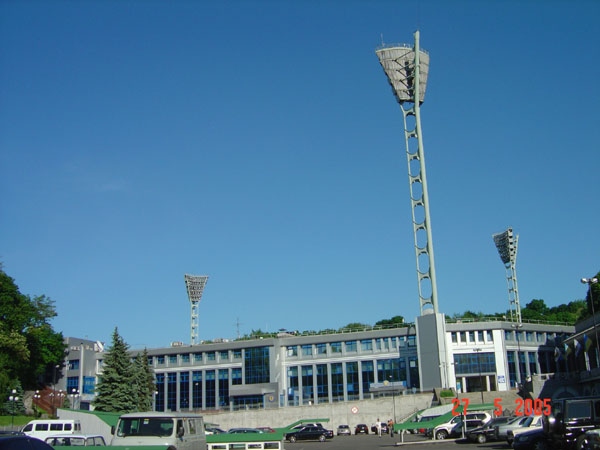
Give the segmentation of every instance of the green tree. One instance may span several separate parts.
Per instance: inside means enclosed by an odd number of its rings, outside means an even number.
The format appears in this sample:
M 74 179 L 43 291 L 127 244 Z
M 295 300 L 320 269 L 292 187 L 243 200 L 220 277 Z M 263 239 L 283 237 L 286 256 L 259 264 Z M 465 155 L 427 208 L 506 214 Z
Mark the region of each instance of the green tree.
M 6 389 L 10 383 L 15 383 L 17 379 L 25 389 L 35 389 L 41 384 L 47 384 L 51 382 L 50 374 L 55 365 L 63 362 L 66 352 L 66 347 L 62 333 L 58 333 L 53 330 L 49 322 L 56 314 L 53 301 L 44 295 L 32 298 L 21 293 L 13 279 L 4 272 L 0 265 L 0 364 L 2 368 L 0 376 L 0 389 Z
M 123 339 L 119 334 L 116 327 L 112 336 L 112 344 L 105 354 L 102 370 L 102 374 L 99 379 L 96 389 L 97 395 L 94 404 L 96 410 L 104 412 L 114 412 L 123 413 L 136 411 L 137 406 L 136 393 L 133 364 L 128 352 L 129 348 Z
M 390 319 L 383 319 L 375 323 L 376 326 L 391 326 L 400 325 L 404 324 L 404 317 L 399 315 L 398 315 L 396 316 L 395 316 Z
M 145 348 L 142 354 L 137 354 L 133 363 L 133 386 L 135 387 L 136 409 L 138 411 L 150 411 L 153 407 L 153 398 L 156 388 L 154 372 L 148 364 L 148 353 Z

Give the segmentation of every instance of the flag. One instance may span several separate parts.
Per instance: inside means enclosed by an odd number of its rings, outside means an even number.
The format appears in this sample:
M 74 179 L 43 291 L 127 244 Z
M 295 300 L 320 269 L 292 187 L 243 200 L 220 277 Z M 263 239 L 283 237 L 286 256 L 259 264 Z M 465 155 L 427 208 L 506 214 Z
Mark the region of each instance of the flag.
M 566 359 L 571 354 L 572 350 L 570 345 L 567 344 L 569 343 L 564 343 L 564 349 Z
M 588 352 L 592 345 L 592 343 L 591 339 L 588 338 L 586 334 L 584 334 L 583 339 L 584 344 L 583 345 L 586 352 Z
M 560 347 L 555 347 L 554 354 L 554 356 L 555 362 L 559 362 L 561 358 L 561 352 L 559 348 Z
M 580 354 L 582 347 L 581 343 L 576 339 L 574 340 L 575 354 L 576 358 Z

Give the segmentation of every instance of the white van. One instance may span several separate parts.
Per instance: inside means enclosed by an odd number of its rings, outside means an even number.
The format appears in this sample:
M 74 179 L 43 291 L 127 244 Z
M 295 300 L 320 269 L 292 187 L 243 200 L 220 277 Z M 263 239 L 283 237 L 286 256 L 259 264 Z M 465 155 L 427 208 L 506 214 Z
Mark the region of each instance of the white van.
M 174 450 L 194 450 L 206 448 L 206 440 L 203 420 L 202 416 L 191 413 L 167 412 L 126 413 L 120 417 L 116 426 L 112 433 L 111 446 L 138 446 L 165 445 Z
M 32 420 L 23 427 L 21 431 L 26 435 L 37 438 L 44 441 L 47 437 L 60 434 L 68 434 L 81 433 L 81 426 L 79 420 L 65 419 L 48 419 L 46 420 Z

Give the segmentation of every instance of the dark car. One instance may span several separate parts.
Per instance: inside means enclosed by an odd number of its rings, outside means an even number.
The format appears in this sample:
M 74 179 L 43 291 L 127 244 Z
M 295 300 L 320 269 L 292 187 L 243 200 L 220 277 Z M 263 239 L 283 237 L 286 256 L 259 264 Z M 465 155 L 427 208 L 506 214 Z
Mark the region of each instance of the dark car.
M 294 443 L 299 440 L 317 440 L 323 442 L 327 439 L 333 439 L 333 430 L 328 430 L 322 427 L 314 426 L 306 426 L 304 427 L 284 434 L 284 440 Z
M 355 428 L 355 435 L 362 434 L 368 434 L 369 432 L 369 430 L 366 424 L 358 424 Z
M 512 448 L 515 450 L 534 450 L 536 447 L 538 442 L 544 440 L 545 436 L 544 431 L 542 427 L 536 427 L 531 429 L 515 435 L 514 439 L 512 443 Z
M 483 426 L 485 422 L 480 419 L 468 419 L 466 420 L 461 420 L 457 423 L 454 426 L 450 431 L 449 437 L 453 438 L 457 438 L 462 436 L 463 426 L 465 430 L 465 435 L 469 431 Z
M 380 422 L 381 432 L 381 434 L 387 434 L 388 432 L 388 427 L 387 423 L 383 422 Z M 377 434 L 378 434 L 377 425 L 378 424 L 374 424 L 371 428 L 371 432 Z
M 505 424 L 509 421 L 510 417 L 507 416 L 503 417 L 496 417 L 492 419 L 481 427 L 477 427 L 466 432 L 466 436 L 468 440 L 482 444 L 488 441 L 492 441 L 497 439 L 496 432 L 496 426 L 499 426 Z
M 53 447 L 49 445 L 41 440 L 33 437 L 27 436 L 12 435 L 2 434 L 0 437 L 0 450 L 53 450 Z

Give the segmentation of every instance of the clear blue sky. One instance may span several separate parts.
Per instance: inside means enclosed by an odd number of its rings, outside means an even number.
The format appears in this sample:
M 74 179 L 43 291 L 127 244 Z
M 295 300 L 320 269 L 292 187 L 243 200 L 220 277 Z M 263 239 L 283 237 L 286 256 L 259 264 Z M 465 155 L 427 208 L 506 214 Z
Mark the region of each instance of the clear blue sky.
M 578 281 L 600 271 L 598 150 L 600 139 L 600 2 L 594 1 L 159 1 L 4 1 L 0 1 L 0 261 L 24 294 L 50 296 L 59 314 L 52 325 L 64 334 L 109 342 L 115 326 L 133 348 L 168 346 L 173 341 L 190 342 L 190 307 L 184 284 L 184 273 L 209 275 L 200 308 L 200 339 L 231 338 L 257 330 L 338 328 L 354 321 L 369 324 L 400 314 L 411 322 L 420 313 L 401 113 L 374 52 L 381 43 L 412 42 L 415 29 L 421 30 L 421 46 L 431 54 L 430 76 L 422 116 L 440 308 L 445 313 L 505 311 L 509 306 L 505 272 L 491 237 L 511 226 L 520 237 L 517 265 L 521 304 L 541 298 L 551 307 L 585 297 L 586 287 Z

